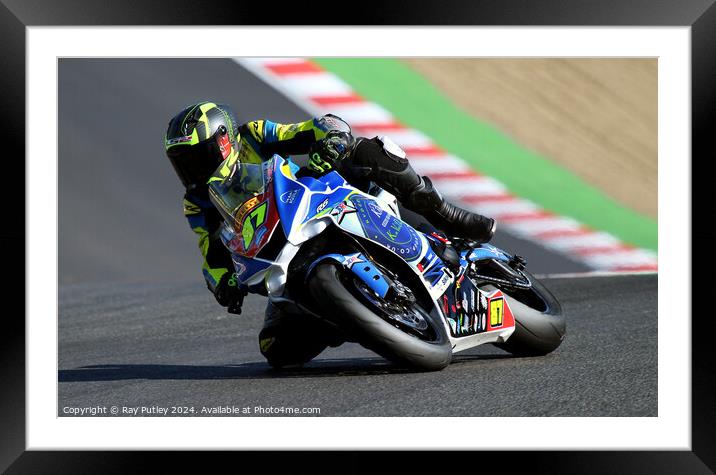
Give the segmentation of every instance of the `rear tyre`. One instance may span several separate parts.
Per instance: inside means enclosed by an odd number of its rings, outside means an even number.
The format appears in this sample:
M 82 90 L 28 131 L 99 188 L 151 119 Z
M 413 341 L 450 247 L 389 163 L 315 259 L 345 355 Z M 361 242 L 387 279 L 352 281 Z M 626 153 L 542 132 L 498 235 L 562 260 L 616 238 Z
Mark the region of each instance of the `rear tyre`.
M 327 317 L 354 336 L 360 344 L 389 360 L 416 369 L 427 371 L 441 370 L 451 362 L 452 350 L 447 333 L 441 321 L 430 315 L 415 304 L 410 310 L 424 328 L 419 332 L 411 333 L 402 328 L 400 323 L 381 315 L 380 308 L 374 300 L 380 298 L 376 296 L 371 299 L 363 296 L 358 279 L 353 279 L 353 273 L 344 273 L 335 264 L 327 263 L 318 265 L 309 282 L 309 289 L 315 301 L 325 308 Z M 408 317 L 405 322 L 411 323 Z
M 532 283 L 532 288 L 528 290 L 511 290 L 501 289 L 516 320 L 515 330 L 506 343 L 495 344 L 496 346 L 518 356 L 538 356 L 548 354 L 561 345 L 566 333 L 566 320 L 559 302 L 545 286 L 531 275 L 523 271 L 530 279 Z

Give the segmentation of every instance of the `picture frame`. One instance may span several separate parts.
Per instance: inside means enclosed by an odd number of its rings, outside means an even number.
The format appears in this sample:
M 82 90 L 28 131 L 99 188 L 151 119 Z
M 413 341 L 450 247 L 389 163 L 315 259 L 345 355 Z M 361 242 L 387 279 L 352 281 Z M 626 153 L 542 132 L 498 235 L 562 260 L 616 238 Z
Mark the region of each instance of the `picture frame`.
M 716 42 L 716 8 L 711 0 L 673 1 L 656 3 L 645 1 L 580 1 L 567 4 L 552 0 L 526 4 L 511 0 L 499 2 L 442 2 L 439 9 L 417 8 L 415 2 L 395 2 L 385 5 L 364 3 L 349 17 L 342 15 L 337 20 L 330 9 L 318 10 L 306 23 L 317 25 L 353 25 L 370 24 L 395 25 L 504 25 L 527 26 L 545 25 L 596 26 L 690 26 L 692 43 L 692 199 L 693 203 L 692 256 L 706 256 L 716 235 L 702 224 L 709 212 L 697 213 L 697 207 L 707 203 L 707 173 L 696 173 L 696 163 L 706 163 L 706 144 L 713 127 L 716 104 L 716 56 L 712 52 Z M 8 125 L 13 157 L 25 156 L 25 142 L 34 131 L 25 131 L 25 29 L 29 26 L 73 25 L 92 26 L 129 25 L 288 25 L 297 19 L 301 6 L 277 9 L 268 5 L 241 6 L 241 15 L 217 14 L 224 4 L 203 1 L 200 11 L 196 2 L 154 2 L 149 6 L 120 0 L 108 4 L 83 0 L 64 2 L 4 0 L 0 6 L 0 34 L 4 47 L 0 52 L 3 73 L 0 82 L 4 93 L 6 114 L 17 119 Z M 696 312 L 696 297 L 705 298 L 709 278 L 699 278 L 692 261 L 692 450 L 657 452 L 520 452 L 510 456 L 511 461 L 528 468 L 548 463 L 551 473 L 600 473 L 618 467 L 619 471 L 641 473 L 704 473 L 716 469 L 714 430 L 714 375 L 711 366 L 713 351 L 705 322 L 710 315 Z M 0 467 L 10 473 L 99 471 L 116 472 L 136 471 L 150 459 L 168 466 L 187 467 L 189 454 L 134 452 L 50 452 L 26 451 L 25 412 L 25 332 L 23 299 L 14 311 L 6 313 L 5 339 L 2 351 L 2 371 L 3 391 L 0 406 L 1 435 Z M 370 468 L 374 464 L 367 453 L 332 452 L 326 455 L 325 465 L 347 464 L 357 471 Z M 16 225 L 1 232 L 0 241 L 6 249 L 26 249 L 24 226 Z M 4 175 L 19 188 L 13 191 L 25 197 L 24 161 L 14 160 L 7 164 Z M 24 293 L 26 282 L 16 273 L 5 286 L 4 295 L 18 301 Z M 24 253 L 11 252 L 7 267 L 17 269 L 24 264 Z M 423 453 L 410 458 L 416 466 L 430 467 L 430 455 Z M 13 205 L 11 222 L 25 223 L 24 208 Z M 287 456 L 288 462 L 309 461 L 316 455 L 292 453 Z M 240 455 L 257 462 L 273 456 L 268 453 Z M 483 458 L 495 463 L 506 454 L 492 453 Z M 229 459 L 233 454 L 222 454 L 220 458 Z

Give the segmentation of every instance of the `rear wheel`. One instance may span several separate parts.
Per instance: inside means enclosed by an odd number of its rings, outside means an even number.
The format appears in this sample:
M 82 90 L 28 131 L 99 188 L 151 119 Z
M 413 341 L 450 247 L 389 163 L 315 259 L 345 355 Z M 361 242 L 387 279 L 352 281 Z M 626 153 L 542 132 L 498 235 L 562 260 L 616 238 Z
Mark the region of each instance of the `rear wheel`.
M 333 263 L 326 263 L 318 266 L 309 282 L 309 289 L 314 299 L 327 310 L 326 314 L 334 322 L 355 336 L 359 343 L 389 360 L 421 370 L 439 370 L 450 364 L 452 353 L 451 345 L 442 321 L 432 316 L 416 303 L 391 301 L 381 298 L 351 272 L 344 272 Z
M 532 281 L 531 289 L 514 289 L 500 288 L 506 297 L 507 302 L 515 318 L 515 330 L 506 343 L 495 344 L 499 347 L 513 354 L 520 356 L 535 356 L 548 354 L 560 346 L 565 336 L 566 330 L 566 320 L 559 302 L 549 290 L 540 282 L 527 272 L 521 271 Z

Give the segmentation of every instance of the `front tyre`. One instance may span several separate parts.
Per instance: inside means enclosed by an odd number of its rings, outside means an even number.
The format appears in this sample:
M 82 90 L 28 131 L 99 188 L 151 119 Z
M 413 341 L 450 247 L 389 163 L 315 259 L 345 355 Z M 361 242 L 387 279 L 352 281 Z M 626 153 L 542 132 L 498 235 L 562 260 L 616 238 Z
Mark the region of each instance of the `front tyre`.
M 343 273 L 335 264 L 325 263 L 318 266 L 309 281 L 309 289 L 314 300 L 326 309 L 325 314 L 335 323 L 354 335 L 360 344 L 389 360 L 417 369 L 431 371 L 443 369 L 451 362 L 452 348 L 443 324 L 416 305 L 409 310 L 414 313 L 414 318 L 422 323 L 427 323 L 427 328 L 420 328 L 426 325 L 414 325 L 416 332 L 410 332 L 411 319 L 403 316 L 404 324 L 399 320 L 389 319 L 381 310 L 380 297 L 374 296 L 370 299 L 360 287 L 360 280 L 352 277 L 352 273 Z
M 517 356 L 538 356 L 547 354 L 559 347 L 565 337 L 566 329 L 566 321 L 560 303 L 548 289 L 531 275 L 523 271 L 528 276 L 532 283 L 532 288 L 524 290 L 501 289 L 515 318 L 515 330 L 507 342 L 495 345 Z

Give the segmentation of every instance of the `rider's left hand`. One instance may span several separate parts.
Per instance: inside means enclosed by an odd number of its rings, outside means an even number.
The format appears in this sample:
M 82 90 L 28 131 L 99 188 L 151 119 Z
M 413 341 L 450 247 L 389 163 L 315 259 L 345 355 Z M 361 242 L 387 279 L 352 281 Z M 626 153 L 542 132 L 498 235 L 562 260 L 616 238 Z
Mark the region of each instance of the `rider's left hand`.
M 214 293 L 217 300 L 220 305 L 227 307 L 227 312 L 234 314 L 240 315 L 242 311 L 243 299 L 247 295 L 247 291 L 239 286 L 235 273 L 227 272 L 222 277 Z
M 314 168 L 326 171 L 335 166 L 342 160 L 349 156 L 353 149 L 355 144 L 355 139 L 349 132 L 331 131 L 324 138 L 315 142 L 309 151 L 309 159 Z

